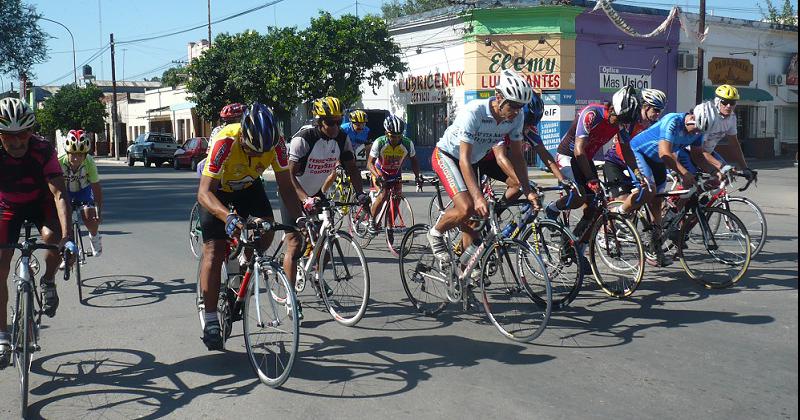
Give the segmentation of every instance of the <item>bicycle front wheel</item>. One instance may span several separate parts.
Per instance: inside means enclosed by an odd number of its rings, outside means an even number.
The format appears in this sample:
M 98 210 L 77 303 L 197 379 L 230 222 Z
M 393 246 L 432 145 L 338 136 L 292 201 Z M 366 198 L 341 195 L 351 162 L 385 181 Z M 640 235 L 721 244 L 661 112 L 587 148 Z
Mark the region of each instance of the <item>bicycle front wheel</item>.
M 389 199 L 385 217 L 385 231 L 387 244 L 390 250 L 395 256 L 399 256 L 399 243 L 402 236 L 409 227 L 414 225 L 414 217 L 412 208 L 405 196 L 398 199 Z
M 732 286 L 741 280 L 749 267 L 752 253 L 751 240 L 743 222 L 732 213 L 717 207 L 699 208 L 699 215 L 693 214 L 683 220 L 678 239 L 678 257 L 684 269 L 691 279 L 709 289 L 726 288 Z M 711 222 L 719 218 L 716 230 L 711 230 Z
M 29 378 L 32 356 L 34 341 L 34 334 L 33 293 L 30 288 L 24 287 L 19 300 L 19 306 L 16 315 L 16 333 L 14 351 L 14 361 L 18 369 L 20 384 L 20 407 L 22 419 L 27 417 L 29 385 Z
M 402 284 L 405 292 L 409 300 L 419 313 L 426 316 L 434 316 L 441 312 L 447 305 L 449 301 L 447 292 L 448 284 L 453 278 L 453 264 L 440 262 L 432 253 L 426 235 L 431 227 L 421 224 L 413 226 L 405 233 L 400 246 L 399 267 Z
M 713 204 L 716 207 L 721 208 L 732 213 L 742 221 L 750 237 L 752 252 L 751 258 L 755 257 L 763 248 L 767 238 L 767 223 L 766 218 L 763 212 L 756 203 L 745 197 L 724 197 Z M 726 222 L 717 214 L 708 221 L 712 229 L 715 232 L 720 224 Z
M 319 290 L 327 308 L 334 319 L 339 323 L 346 326 L 354 326 L 359 322 L 365 313 L 369 298 L 370 288 L 369 272 L 361 246 L 347 233 L 342 231 L 338 231 L 331 234 L 326 241 L 319 257 L 319 267 L 321 265 Z
M 189 235 L 188 235 L 190 250 L 196 259 L 199 259 L 202 251 L 202 235 L 200 217 L 200 212 L 199 203 L 196 202 L 192 208 L 190 213 L 189 228 Z
M 526 241 L 541 258 L 545 266 L 552 285 L 552 293 L 553 309 L 557 310 L 565 308 L 575 299 L 579 292 L 583 281 L 583 270 L 581 264 L 581 253 L 577 241 L 571 231 L 559 223 L 549 220 L 541 219 L 528 226 L 520 235 L 520 239 Z M 546 303 L 542 297 L 535 294 L 532 296 L 540 303 Z
M 299 341 L 299 333 L 298 312 L 295 294 L 284 273 L 277 264 L 269 263 L 259 269 L 258 276 L 253 276 L 249 285 L 244 306 L 243 328 L 246 347 L 251 365 L 262 383 L 274 388 L 280 387 L 289 377 L 298 351 Z
M 514 341 L 529 342 L 541 335 L 548 323 L 553 305 L 551 285 L 545 265 L 532 248 L 525 242 L 515 239 L 503 239 L 488 246 L 481 257 L 481 284 L 480 296 L 485 311 L 494 326 L 506 337 Z M 540 299 L 533 299 L 534 294 Z
M 639 234 L 631 222 L 621 214 L 608 212 L 597 219 L 592 228 L 589 245 L 589 260 L 596 282 L 607 295 L 617 298 L 627 297 L 633 294 L 643 278 L 645 253 Z

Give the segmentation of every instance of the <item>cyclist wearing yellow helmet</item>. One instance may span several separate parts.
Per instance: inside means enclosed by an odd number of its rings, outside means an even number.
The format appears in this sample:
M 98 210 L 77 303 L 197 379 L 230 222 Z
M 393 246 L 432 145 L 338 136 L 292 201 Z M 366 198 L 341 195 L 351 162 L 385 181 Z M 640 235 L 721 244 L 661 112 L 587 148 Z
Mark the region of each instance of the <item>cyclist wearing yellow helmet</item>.
M 352 144 L 354 155 L 357 162 L 359 159 L 359 154 L 363 154 L 365 161 L 371 149 L 371 143 L 368 138 L 370 130 L 367 126 L 368 116 L 363 110 L 355 110 L 348 113 L 348 122 L 344 122 L 340 127 L 350 140 Z M 327 192 L 336 179 L 336 172 L 333 172 L 325 181 L 322 187 L 323 194 Z

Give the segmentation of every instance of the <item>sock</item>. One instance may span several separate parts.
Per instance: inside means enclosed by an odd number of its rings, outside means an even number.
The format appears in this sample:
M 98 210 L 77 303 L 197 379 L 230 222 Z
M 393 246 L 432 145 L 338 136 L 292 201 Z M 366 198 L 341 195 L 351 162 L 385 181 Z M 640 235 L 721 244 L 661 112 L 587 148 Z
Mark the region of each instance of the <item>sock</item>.
M 442 233 L 438 231 L 435 227 L 432 227 L 429 232 L 432 236 L 437 237 L 441 237 L 442 235 Z
M 206 323 L 215 322 L 219 322 L 218 315 L 216 311 L 212 312 L 204 312 L 204 319 Z

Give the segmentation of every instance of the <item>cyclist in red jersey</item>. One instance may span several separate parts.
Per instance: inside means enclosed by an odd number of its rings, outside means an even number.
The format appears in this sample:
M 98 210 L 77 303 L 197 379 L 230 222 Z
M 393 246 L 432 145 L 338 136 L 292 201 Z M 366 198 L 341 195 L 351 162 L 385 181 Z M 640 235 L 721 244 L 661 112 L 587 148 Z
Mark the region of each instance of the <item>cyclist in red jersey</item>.
M 0 209 L 0 244 L 17 243 L 24 220 L 30 221 L 38 227 L 44 242 L 74 249 L 71 236 L 71 217 L 64 178 L 55 149 L 45 140 L 32 134 L 36 120 L 33 111 L 21 100 L 14 98 L 5 98 L 0 101 Z M 0 250 L 0 278 L 4 279 L 0 290 L 0 369 L 9 363 L 10 345 L 7 330 L 7 316 L 8 290 L 5 283 L 9 273 L 11 261 L 14 253 L 13 249 Z M 60 259 L 58 251 L 47 251 L 46 256 L 46 267 L 44 275 L 40 279 L 43 312 L 50 317 L 54 316 L 59 303 L 54 280 Z

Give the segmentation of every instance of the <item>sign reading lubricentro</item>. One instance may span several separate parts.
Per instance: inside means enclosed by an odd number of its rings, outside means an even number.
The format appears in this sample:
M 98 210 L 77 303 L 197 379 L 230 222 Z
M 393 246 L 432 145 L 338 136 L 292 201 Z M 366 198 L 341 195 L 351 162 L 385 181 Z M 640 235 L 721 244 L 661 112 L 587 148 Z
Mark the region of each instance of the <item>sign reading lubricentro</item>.
M 442 102 L 447 98 L 448 90 L 463 85 L 463 71 L 456 71 L 445 73 L 430 73 L 426 75 L 410 75 L 402 78 L 397 82 L 398 86 L 398 91 L 402 94 L 409 94 L 409 103 L 433 103 Z
M 746 86 L 750 84 L 753 80 L 753 65 L 748 59 L 739 59 L 715 57 L 710 60 L 708 67 L 708 77 L 714 85 L 727 84 Z
M 650 88 L 652 84 L 651 79 L 650 71 L 645 69 L 605 66 L 599 66 L 600 92 L 614 92 L 625 86 L 630 85 L 637 89 Z

